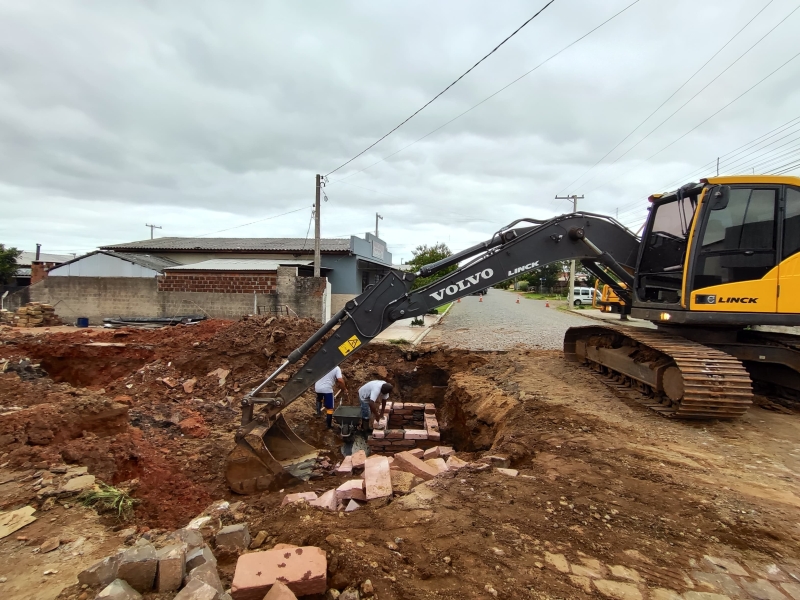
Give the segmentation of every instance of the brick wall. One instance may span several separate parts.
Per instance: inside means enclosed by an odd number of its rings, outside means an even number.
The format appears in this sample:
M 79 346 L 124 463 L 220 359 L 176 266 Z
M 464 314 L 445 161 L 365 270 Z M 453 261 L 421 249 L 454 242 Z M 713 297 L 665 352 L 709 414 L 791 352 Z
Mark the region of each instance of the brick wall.
M 277 274 L 273 293 L 238 293 L 175 291 L 160 291 L 157 278 L 105 277 L 49 277 L 29 287 L 30 300 L 54 304 L 57 315 L 67 322 L 73 322 L 78 317 L 88 317 L 92 325 L 101 324 L 104 317 L 172 317 L 178 315 L 205 315 L 214 318 L 236 319 L 254 312 L 254 304 L 271 310 L 285 304 L 297 316 L 322 321 L 325 315 L 326 290 L 327 282 L 325 278 L 296 277 L 296 268 L 290 268 L 283 275 Z
M 193 292 L 239 294 L 275 294 L 277 290 L 277 276 L 276 272 L 256 273 L 220 272 L 201 272 L 197 271 L 185 272 L 174 272 L 168 271 L 158 278 L 158 291 L 167 292 Z

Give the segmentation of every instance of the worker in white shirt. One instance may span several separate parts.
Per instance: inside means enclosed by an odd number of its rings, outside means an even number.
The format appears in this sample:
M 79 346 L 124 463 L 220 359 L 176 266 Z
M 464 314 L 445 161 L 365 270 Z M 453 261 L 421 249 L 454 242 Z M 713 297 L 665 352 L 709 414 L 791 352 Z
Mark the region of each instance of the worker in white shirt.
M 345 395 L 347 392 L 347 387 L 340 367 L 336 366 L 327 374 L 315 383 L 316 401 L 316 405 L 317 415 L 321 414 L 322 407 L 324 406 L 326 413 L 326 423 L 329 430 L 332 426 L 332 417 L 334 410 L 334 388 L 338 385 Z
M 361 406 L 362 429 L 368 432 L 374 428 L 374 423 L 375 419 L 379 419 L 384 412 L 386 403 L 393 388 L 391 384 L 381 380 L 374 380 L 365 384 L 360 388 L 358 393 Z M 380 409 L 378 409 L 378 400 L 381 400 L 380 405 Z

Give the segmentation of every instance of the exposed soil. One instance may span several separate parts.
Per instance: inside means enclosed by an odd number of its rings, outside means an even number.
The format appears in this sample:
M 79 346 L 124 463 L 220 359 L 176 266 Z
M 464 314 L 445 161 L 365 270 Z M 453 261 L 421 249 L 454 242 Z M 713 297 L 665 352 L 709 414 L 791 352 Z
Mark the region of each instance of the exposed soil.
M 48 376 L 23 381 L 15 372 L 0 375 L 0 460 L 18 479 L 0 486 L 0 509 L 39 503 L 33 490 L 19 483 L 19 475 L 56 462 L 84 465 L 101 480 L 115 484 L 137 480 L 134 525 L 154 529 L 182 527 L 216 498 L 243 499 L 251 532 L 268 531 L 267 547 L 278 542 L 319 545 L 329 551 L 330 585 L 338 588 L 370 577 L 379 598 L 487 598 L 487 583 L 503 598 L 593 598 L 555 570 L 541 567 L 545 551 L 564 553 L 573 561 L 581 555 L 638 568 L 650 583 L 683 592 L 689 561 L 707 553 L 791 564 L 800 558 L 800 416 L 752 408 L 740 421 L 692 423 L 670 421 L 617 394 L 588 370 L 565 362 L 558 351 L 520 350 L 508 353 L 476 353 L 440 348 L 410 350 L 402 346 L 372 344 L 341 366 L 352 390 L 375 376 L 397 384 L 393 400 L 435 403 L 443 438 L 466 460 L 488 453 L 507 455 L 523 477 L 511 478 L 492 472 L 461 471 L 442 476 L 419 492 L 391 502 L 374 502 L 344 517 L 297 505 L 280 507 L 281 493 L 236 497 L 226 487 L 223 470 L 239 420 L 238 400 L 316 330 L 312 321 L 254 318 L 236 322 L 212 321 L 158 330 L 89 330 L 36 335 L 7 329 L 0 333 L 0 359 L 38 361 Z M 315 415 L 313 394 L 308 393 L 285 411 L 286 419 L 305 440 L 336 455 L 342 442 Z M 11 537 L 0 541 L 0 555 L 10 558 L 9 569 L 33 568 Z M 342 480 L 328 476 L 295 487 L 323 492 Z M 74 525 L 87 513 L 68 509 L 63 518 Z M 222 559 L 220 573 L 230 581 L 235 563 Z M 122 525 L 107 515 L 100 520 L 109 530 Z M 386 546 L 400 537 L 398 552 Z M 10 593 L 7 597 L 50 597 Z

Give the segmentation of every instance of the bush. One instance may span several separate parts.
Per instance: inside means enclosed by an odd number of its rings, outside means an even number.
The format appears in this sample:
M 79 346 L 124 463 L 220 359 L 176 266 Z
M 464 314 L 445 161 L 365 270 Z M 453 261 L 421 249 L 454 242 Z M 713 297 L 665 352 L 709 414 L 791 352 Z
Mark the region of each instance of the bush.
M 518 282 L 518 290 L 524 292 L 528 291 L 529 287 L 529 282 L 525 281 L 520 281 L 522 282 Z

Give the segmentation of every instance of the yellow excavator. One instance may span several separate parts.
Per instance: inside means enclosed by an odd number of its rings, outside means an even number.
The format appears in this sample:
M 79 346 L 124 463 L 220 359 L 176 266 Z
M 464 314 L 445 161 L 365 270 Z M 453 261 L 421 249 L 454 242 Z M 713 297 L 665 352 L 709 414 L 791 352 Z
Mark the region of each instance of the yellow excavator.
M 643 404 L 667 417 L 699 419 L 729 419 L 741 416 L 752 403 L 753 384 L 791 398 L 800 395 L 800 337 L 755 329 L 759 326 L 800 326 L 800 177 L 750 175 L 708 178 L 650 198 L 649 215 L 640 238 L 610 217 L 584 212 L 567 214 L 548 220 L 520 219 L 495 232 L 490 239 L 413 273 L 394 271 L 351 301 L 287 359 L 285 363 L 242 400 L 242 421 L 227 466 L 228 483 L 235 492 L 250 493 L 276 485 L 284 477 L 307 477 L 316 454 L 313 448 L 296 437 L 280 413 L 323 375 L 361 349 L 395 320 L 425 315 L 431 309 L 554 261 L 577 260 L 619 297 L 622 312 L 656 325 L 646 328 L 611 324 L 569 328 L 564 337 L 564 357 L 613 376 L 640 390 Z M 281 389 L 266 390 L 280 373 L 297 362 L 317 343 L 322 344 Z M 423 288 L 411 290 L 415 277 L 431 275 L 454 265 L 462 266 Z

